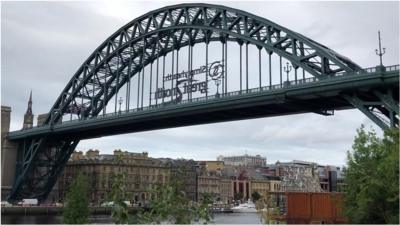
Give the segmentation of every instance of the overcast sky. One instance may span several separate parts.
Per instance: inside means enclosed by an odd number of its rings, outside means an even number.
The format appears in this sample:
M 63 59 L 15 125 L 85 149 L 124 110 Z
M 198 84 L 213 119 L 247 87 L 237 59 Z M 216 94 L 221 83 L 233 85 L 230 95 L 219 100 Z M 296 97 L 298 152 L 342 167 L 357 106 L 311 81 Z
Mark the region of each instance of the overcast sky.
M 130 21 L 151 10 L 182 2 L 110 2 L 1 2 L 1 104 L 12 107 L 12 130 L 20 129 L 26 109 L 30 90 L 33 90 L 33 110 L 35 115 L 48 112 L 67 83 L 86 58 L 111 34 Z M 358 110 L 346 111 L 336 111 L 334 116 L 325 117 L 311 113 L 299 115 L 275 117 L 162 130 L 107 137 L 82 141 L 77 149 L 85 151 L 90 148 L 98 149 L 103 153 L 111 153 L 116 148 L 136 152 L 147 151 L 151 157 L 192 158 L 198 160 L 215 160 L 218 155 L 257 154 L 267 157 L 268 164 L 296 159 L 334 165 L 344 165 L 346 160 L 346 151 L 350 149 L 357 129 L 362 124 L 380 130 Z M 399 2 L 224 2 L 211 2 L 243 10 L 265 18 L 306 36 L 348 57 L 362 67 L 371 67 L 377 65 L 379 61 L 374 51 L 377 46 L 377 31 L 381 30 L 383 46 L 387 48 L 384 57 L 384 65 L 399 64 Z

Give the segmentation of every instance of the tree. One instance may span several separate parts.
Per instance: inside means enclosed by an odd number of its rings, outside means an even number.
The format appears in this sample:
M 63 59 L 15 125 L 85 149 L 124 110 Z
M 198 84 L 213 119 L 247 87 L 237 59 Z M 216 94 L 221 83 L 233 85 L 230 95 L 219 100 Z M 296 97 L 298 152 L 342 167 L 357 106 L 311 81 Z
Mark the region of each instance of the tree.
M 129 216 L 128 207 L 125 201 L 128 199 L 125 185 L 126 177 L 127 176 L 126 172 L 115 173 L 114 175 L 111 193 L 111 199 L 113 203 L 113 206 L 111 212 L 111 216 L 114 220 L 116 224 L 127 224 L 129 220 Z M 121 166 L 123 162 L 122 157 L 121 155 L 118 155 L 115 159 L 116 166 Z
M 203 193 L 202 198 L 202 199 L 195 209 L 196 215 L 196 217 L 203 220 L 205 224 L 211 220 L 210 208 L 209 208 L 210 206 L 213 202 L 211 195 L 207 193 Z
M 262 219 L 264 224 L 276 224 L 278 221 L 275 219 L 280 216 L 280 209 L 277 203 L 277 200 L 275 196 L 268 193 L 264 195 L 256 202 L 256 208 Z
M 235 193 L 234 196 L 234 200 L 241 200 L 245 197 L 244 196 L 243 192 L 237 192 L 239 193 Z
M 256 191 L 254 191 L 251 195 L 253 202 L 254 202 L 258 201 L 261 197 L 261 195 Z
M 196 219 L 200 219 L 206 222 L 210 221 L 209 205 L 211 202 L 208 196 L 203 197 L 203 201 L 200 203 L 196 203 L 191 201 L 184 191 L 184 186 L 181 180 L 173 179 L 167 184 L 158 186 L 148 190 L 152 197 L 149 203 L 149 210 L 144 209 L 142 208 L 133 214 L 129 214 L 128 208 L 124 201 L 129 198 L 125 185 L 126 172 L 121 172 L 114 174 L 114 177 L 111 194 L 111 199 L 114 205 L 112 209 L 112 217 L 117 224 L 155 224 L 166 223 L 187 224 L 192 222 Z M 123 162 L 121 156 L 117 156 L 115 160 L 116 165 L 121 165 Z M 176 171 L 179 174 L 183 171 Z
M 344 212 L 351 223 L 388 223 L 399 224 L 399 129 L 392 129 L 385 131 L 383 138 L 378 138 L 374 131 L 366 132 L 363 126 L 357 130 L 357 135 L 354 141 L 352 152 L 348 152 L 347 161 L 347 167 L 345 170 L 345 181 L 348 187 L 345 193 L 345 203 Z
M 173 180 L 170 183 L 156 187 L 150 191 L 152 196 L 156 196 L 154 199 L 150 200 L 149 211 L 145 211 L 141 210 L 131 218 L 131 223 L 154 223 L 158 224 L 163 223 L 188 224 L 192 223 L 196 219 L 202 220 L 206 223 L 211 220 L 209 206 L 211 202 L 210 198 L 206 195 L 203 196 L 203 199 L 200 203 L 192 202 L 183 190 L 183 185 L 181 181 Z
M 89 210 L 88 187 L 87 177 L 80 172 L 70 187 L 66 197 L 65 206 L 63 213 L 63 223 L 68 224 L 84 224 L 88 223 L 88 218 L 90 213 Z

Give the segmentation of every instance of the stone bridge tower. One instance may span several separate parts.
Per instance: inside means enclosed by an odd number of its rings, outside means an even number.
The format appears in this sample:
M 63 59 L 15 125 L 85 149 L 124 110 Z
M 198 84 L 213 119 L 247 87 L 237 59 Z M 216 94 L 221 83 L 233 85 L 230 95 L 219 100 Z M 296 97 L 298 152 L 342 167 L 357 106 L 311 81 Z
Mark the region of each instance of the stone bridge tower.
M 11 142 L 7 139 L 7 135 L 10 129 L 11 113 L 11 107 L 5 106 L 1 106 L 1 200 L 4 201 L 10 193 L 12 187 L 14 182 L 16 164 L 17 150 L 17 146 L 15 143 Z

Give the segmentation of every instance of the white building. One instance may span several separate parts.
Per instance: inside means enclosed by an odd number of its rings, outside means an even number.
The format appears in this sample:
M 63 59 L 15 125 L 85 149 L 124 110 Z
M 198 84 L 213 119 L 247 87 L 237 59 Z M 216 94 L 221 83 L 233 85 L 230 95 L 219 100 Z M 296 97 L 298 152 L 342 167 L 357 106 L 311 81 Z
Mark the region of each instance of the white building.
M 262 167 L 266 166 L 266 157 L 262 157 L 259 155 L 253 156 L 246 154 L 239 156 L 223 156 L 221 155 L 217 157 L 218 162 L 219 161 L 223 161 L 225 165 L 240 166 L 258 167 Z

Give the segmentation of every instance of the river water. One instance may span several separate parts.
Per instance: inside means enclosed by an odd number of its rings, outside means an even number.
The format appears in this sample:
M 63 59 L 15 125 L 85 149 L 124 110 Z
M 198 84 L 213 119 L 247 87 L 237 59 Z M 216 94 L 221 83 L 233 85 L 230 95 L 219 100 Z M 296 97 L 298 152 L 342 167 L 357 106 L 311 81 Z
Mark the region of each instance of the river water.
M 212 222 L 209 224 L 213 223 L 218 224 L 262 224 L 260 218 L 259 214 L 255 213 L 220 213 L 218 214 L 214 214 L 214 218 Z
M 32 216 L 25 215 L 27 216 L 21 215 L 2 215 L 1 220 L 1 224 L 58 224 L 62 223 L 62 216 L 37 215 Z M 213 220 L 208 224 L 262 224 L 260 220 L 259 214 L 255 213 L 218 213 L 214 215 Z M 109 215 L 96 215 L 90 217 L 90 223 L 111 223 L 113 222 Z

